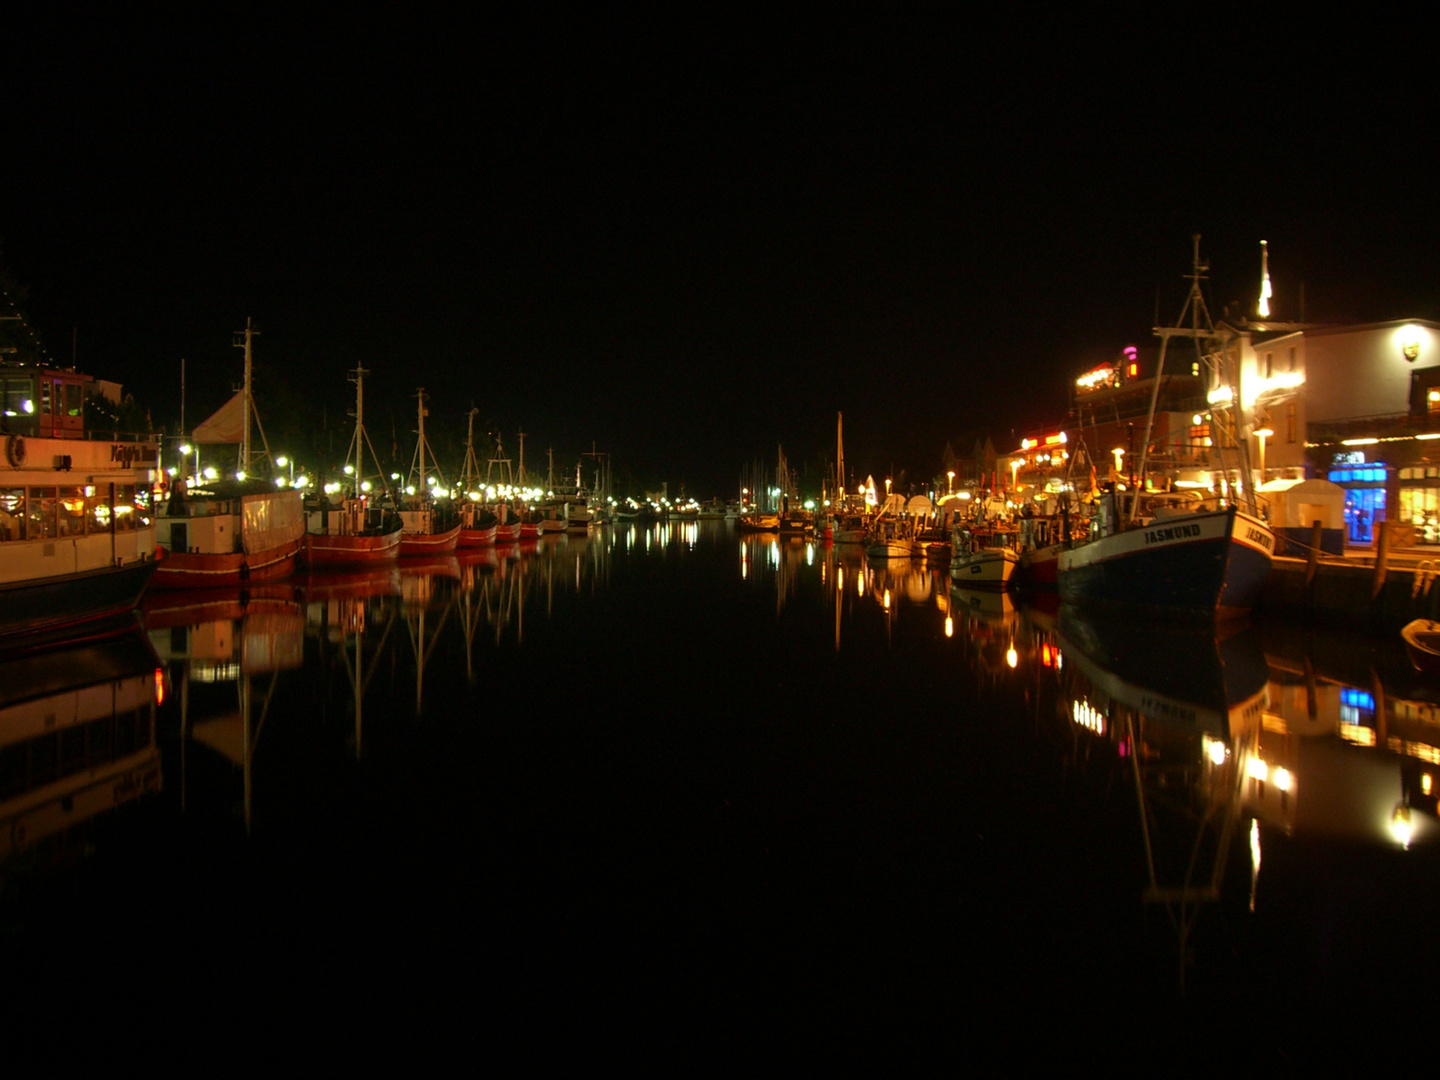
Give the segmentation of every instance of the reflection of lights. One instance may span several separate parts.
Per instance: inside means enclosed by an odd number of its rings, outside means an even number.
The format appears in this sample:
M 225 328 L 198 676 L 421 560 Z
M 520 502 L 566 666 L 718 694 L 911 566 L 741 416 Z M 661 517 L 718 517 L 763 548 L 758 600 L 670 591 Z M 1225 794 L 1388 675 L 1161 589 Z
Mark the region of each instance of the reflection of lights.
M 953 637 L 953 619 L 951 616 L 947 615 L 945 619 L 945 636 L 949 638 Z
M 1097 734 L 1104 735 L 1106 728 L 1106 716 L 1087 702 L 1077 700 L 1073 702 L 1072 711 L 1072 716 L 1075 723 Z
M 1012 669 L 1016 667 L 1018 663 L 1018 653 L 1012 645 L 1007 651 L 1006 658 L 1007 665 Z
M 1391 816 L 1389 824 L 1391 834 L 1402 847 L 1408 848 L 1413 835 L 1410 807 L 1402 804 L 1397 806 Z
M 1058 650 L 1048 642 L 1042 642 L 1040 653 L 1040 658 L 1042 666 L 1049 668 L 1058 667 L 1059 654 Z
M 162 668 L 156 668 L 154 674 L 154 678 L 156 690 L 156 697 L 155 702 L 157 706 L 163 704 L 165 695 L 164 680 L 164 673 Z
M 1260 836 L 1258 818 L 1252 818 L 1250 832 L 1250 847 L 1252 859 L 1252 877 L 1258 873 L 1261 861 Z

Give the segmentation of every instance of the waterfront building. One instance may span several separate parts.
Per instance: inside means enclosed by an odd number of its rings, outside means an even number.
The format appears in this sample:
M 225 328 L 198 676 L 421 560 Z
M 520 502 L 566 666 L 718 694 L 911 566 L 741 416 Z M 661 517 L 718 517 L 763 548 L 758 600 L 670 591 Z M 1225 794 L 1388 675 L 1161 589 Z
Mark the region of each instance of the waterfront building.
M 1396 543 L 1440 543 L 1440 450 L 1434 443 L 1440 436 L 1440 324 L 1418 319 L 1336 326 L 1278 326 L 1257 323 L 1238 330 L 1232 343 L 1243 415 L 1249 419 L 1252 456 L 1263 479 L 1307 476 L 1331 480 L 1346 489 L 1345 526 L 1348 543 L 1371 543 L 1378 522 L 1394 521 Z

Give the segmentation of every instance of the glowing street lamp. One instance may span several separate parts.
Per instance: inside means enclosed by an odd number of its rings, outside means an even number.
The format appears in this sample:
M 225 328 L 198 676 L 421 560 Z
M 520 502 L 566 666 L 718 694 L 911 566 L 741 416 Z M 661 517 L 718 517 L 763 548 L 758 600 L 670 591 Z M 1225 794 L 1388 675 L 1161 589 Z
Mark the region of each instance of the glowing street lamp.
M 947 473 L 949 483 L 948 488 L 948 493 L 953 494 L 954 489 L 953 484 L 955 473 L 953 470 L 948 470 Z

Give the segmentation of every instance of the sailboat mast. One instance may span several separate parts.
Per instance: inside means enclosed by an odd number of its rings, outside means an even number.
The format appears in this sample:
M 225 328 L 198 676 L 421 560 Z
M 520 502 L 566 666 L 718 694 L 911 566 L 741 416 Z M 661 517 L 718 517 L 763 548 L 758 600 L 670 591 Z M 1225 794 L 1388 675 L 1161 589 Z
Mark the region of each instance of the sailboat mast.
M 353 497 L 360 498 L 363 469 L 363 446 L 365 438 L 363 420 L 363 378 L 369 372 L 360 365 L 351 373 L 357 387 L 356 398 L 356 426 L 353 447 L 355 452 Z

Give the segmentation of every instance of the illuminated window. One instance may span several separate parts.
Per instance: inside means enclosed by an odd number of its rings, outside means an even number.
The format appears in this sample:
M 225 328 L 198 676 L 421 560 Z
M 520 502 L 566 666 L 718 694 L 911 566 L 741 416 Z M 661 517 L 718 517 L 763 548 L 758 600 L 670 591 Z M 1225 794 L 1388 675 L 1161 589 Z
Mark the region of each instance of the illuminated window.
M 1432 388 L 1427 393 L 1427 414 L 1432 420 L 1440 416 L 1440 389 Z

